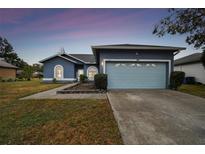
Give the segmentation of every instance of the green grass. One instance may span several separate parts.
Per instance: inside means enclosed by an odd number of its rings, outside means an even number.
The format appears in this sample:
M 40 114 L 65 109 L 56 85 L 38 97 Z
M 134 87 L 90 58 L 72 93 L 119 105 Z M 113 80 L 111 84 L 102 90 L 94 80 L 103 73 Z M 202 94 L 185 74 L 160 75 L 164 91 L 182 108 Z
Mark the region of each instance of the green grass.
M 59 84 L 44 84 L 37 81 L 25 81 L 23 82 L 19 82 L 1 83 L 0 104 L 0 144 L 122 144 L 122 142 L 118 128 L 113 116 L 111 109 L 107 100 L 33 100 L 18 100 L 18 98 L 27 95 L 59 86 Z
M 182 92 L 197 96 L 205 98 L 205 85 L 193 85 L 183 84 L 178 90 Z

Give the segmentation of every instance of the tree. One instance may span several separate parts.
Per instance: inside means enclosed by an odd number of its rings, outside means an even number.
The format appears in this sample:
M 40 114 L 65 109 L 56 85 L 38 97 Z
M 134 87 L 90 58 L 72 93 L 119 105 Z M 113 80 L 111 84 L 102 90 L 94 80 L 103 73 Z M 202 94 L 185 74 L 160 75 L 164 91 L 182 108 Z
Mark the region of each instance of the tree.
M 43 65 L 36 63 L 37 64 L 33 64 L 33 65 L 32 68 L 33 66 L 33 71 L 36 72 L 43 72 Z
M 205 64 L 205 16 L 205 9 L 203 8 L 197 8 L 192 9 L 168 9 L 169 15 L 161 20 L 159 24 L 155 25 L 153 32 L 153 34 L 158 35 L 156 36 L 161 37 L 165 35 L 165 34 L 169 34 L 173 35 L 180 34 L 180 35 L 184 34 L 188 37 L 186 37 L 186 41 L 190 46 L 190 44 L 194 45 L 194 47 L 198 49 L 201 48 L 203 51 L 202 58 L 202 62 L 205 67 Z
M 205 50 L 202 54 L 201 60 L 204 67 L 205 67 Z
M 33 73 L 33 69 L 32 66 L 27 65 L 27 67 L 26 65 L 23 69 L 23 77 L 29 81 L 30 81 Z
M 20 68 L 22 68 L 27 65 L 28 65 L 28 64 L 18 57 L 18 56 L 14 51 L 13 47 L 12 46 L 7 40 L 8 39 L 2 38 L 0 35 L 0 58 L 4 58 L 6 62 L 10 63 Z
M 43 65 L 41 64 L 36 63 L 32 65 L 33 73 L 33 77 L 38 78 L 42 78 L 43 76 Z

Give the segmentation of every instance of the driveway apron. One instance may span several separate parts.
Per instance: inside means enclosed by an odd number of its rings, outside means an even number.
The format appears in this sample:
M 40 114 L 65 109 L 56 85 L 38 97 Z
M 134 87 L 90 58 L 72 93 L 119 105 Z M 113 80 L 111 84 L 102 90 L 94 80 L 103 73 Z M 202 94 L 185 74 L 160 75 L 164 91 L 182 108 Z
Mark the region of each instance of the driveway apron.
M 120 90 L 118 91 L 110 91 L 107 95 L 119 127 L 122 137 L 124 144 L 205 144 L 205 99 L 187 94 L 175 91 L 169 90 Z

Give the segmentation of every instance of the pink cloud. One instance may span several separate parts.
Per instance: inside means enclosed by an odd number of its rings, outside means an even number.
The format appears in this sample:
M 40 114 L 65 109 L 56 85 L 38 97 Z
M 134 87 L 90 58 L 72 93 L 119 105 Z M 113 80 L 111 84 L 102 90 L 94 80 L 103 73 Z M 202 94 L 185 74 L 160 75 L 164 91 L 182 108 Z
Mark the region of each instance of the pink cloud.
M 131 14 L 124 16 L 113 16 L 108 13 L 103 13 L 102 15 L 88 16 L 90 18 L 84 18 L 81 20 L 73 20 L 74 23 L 70 23 L 70 26 L 74 25 L 76 29 L 72 31 L 64 32 L 59 32 L 56 34 L 50 34 L 52 35 L 47 38 L 48 40 L 69 39 L 67 38 L 81 39 L 93 37 L 109 37 L 112 35 L 118 36 L 129 35 L 133 34 L 134 31 L 145 26 L 140 23 L 141 19 L 143 19 L 143 17 L 141 13 L 137 14 Z M 133 18 L 135 20 L 139 20 L 139 24 L 138 25 L 134 24 L 130 24 L 128 23 L 133 22 Z
M 134 34 L 132 33 L 134 32 L 127 31 L 122 29 L 122 28 L 119 27 L 114 30 L 112 29 L 104 29 L 98 30 L 84 29 L 80 30 L 80 29 L 75 31 L 63 32 L 58 33 L 54 34 L 50 34 L 49 36 L 44 36 L 46 37 L 42 38 L 44 41 L 55 40 L 55 41 L 64 40 L 71 40 L 69 39 L 76 40 L 81 40 L 81 41 L 86 39 L 99 38 L 104 38 L 119 37 L 123 37 Z
M 113 13 L 113 9 L 106 9 L 103 11 L 99 9 L 94 10 L 92 9 L 68 9 L 63 11 L 59 12 L 54 15 L 51 15 L 38 18 L 27 23 L 23 24 L 23 26 L 17 26 L 9 31 L 9 35 L 13 36 L 17 36 L 21 35 L 22 37 L 31 38 L 39 39 L 43 41 L 48 41 L 53 40 L 53 41 L 74 39 L 78 40 L 81 39 L 85 39 L 103 37 L 117 37 L 117 36 L 121 37 L 131 35 L 135 35 L 136 29 L 145 29 L 147 25 L 143 25 L 142 22 L 144 19 L 144 12 L 143 10 L 132 13 L 121 13 L 120 15 Z M 33 12 L 38 12 L 39 15 L 44 10 L 35 10 L 34 8 Z M 115 11 L 120 12 L 121 10 Z M 149 12 L 152 13 L 152 11 Z
M 112 15 L 111 11 L 100 12 L 94 13 L 95 12 L 91 10 L 93 9 L 70 9 L 72 10 L 67 10 L 61 13 L 55 14 L 57 15 L 47 17 L 43 19 L 38 20 L 25 25 L 23 26 L 25 27 L 19 27 L 10 32 L 14 34 L 15 34 L 27 32 L 44 32 L 49 31 L 53 32 L 54 31 L 71 30 L 79 28 L 94 28 L 96 29 L 101 27 L 102 28 L 111 28 L 115 26 L 119 27 L 128 24 L 125 22 L 129 22 L 133 20 L 132 18 L 134 17 L 139 19 L 140 17 L 141 19 L 140 14 L 133 14 L 121 16 Z
M 10 32 L 14 34 L 30 31 L 28 32 L 39 32 L 44 31 L 42 32 L 48 31 L 61 30 L 67 28 L 65 29 L 70 29 L 74 27 L 82 24 L 91 20 L 96 17 L 90 13 L 89 12 L 89 11 L 82 9 L 70 9 L 72 10 L 67 10 L 61 13 L 59 13 L 55 15 L 49 16 L 43 19 L 40 19 L 36 21 L 26 24 L 25 27 L 19 27 Z
M 0 24 L 16 24 L 20 22 L 23 18 L 29 15 L 32 11 L 31 9 L 0 9 Z

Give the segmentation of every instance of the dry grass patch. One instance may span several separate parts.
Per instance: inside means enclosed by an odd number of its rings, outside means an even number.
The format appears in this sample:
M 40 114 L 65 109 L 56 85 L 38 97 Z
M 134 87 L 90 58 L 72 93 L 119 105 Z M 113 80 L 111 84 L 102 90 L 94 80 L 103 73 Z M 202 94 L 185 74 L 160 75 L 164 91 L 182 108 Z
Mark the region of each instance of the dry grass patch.
M 41 83 L 37 80 L 32 81 L 5 83 L 0 83 L 1 92 L 0 93 L 0 144 L 122 144 L 122 142 L 118 128 L 113 116 L 112 111 L 107 100 L 88 100 L 90 99 L 82 100 L 18 100 L 18 98 L 35 93 L 60 86 L 59 84 L 47 84 Z
M 109 105 L 106 100 L 41 100 L 43 101 L 35 100 L 30 100 L 29 102 L 25 100 L 23 101 L 16 101 L 14 106 L 6 106 L 2 113 L 1 113 L 3 117 L 0 121 L 0 143 L 3 144 L 122 144 L 118 128 Z
M 205 98 L 205 85 L 196 85 L 198 84 L 194 85 L 183 84 L 179 89 L 179 91 L 193 95 Z
M 54 88 L 61 86 L 63 84 L 53 84 L 55 83 L 48 84 L 42 83 L 40 80 L 36 79 L 31 81 L 26 81 L 8 82 L 0 82 L 0 105 L 11 102 L 11 101 L 16 99 L 22 97 L 33 94 L 39 92 Z

